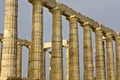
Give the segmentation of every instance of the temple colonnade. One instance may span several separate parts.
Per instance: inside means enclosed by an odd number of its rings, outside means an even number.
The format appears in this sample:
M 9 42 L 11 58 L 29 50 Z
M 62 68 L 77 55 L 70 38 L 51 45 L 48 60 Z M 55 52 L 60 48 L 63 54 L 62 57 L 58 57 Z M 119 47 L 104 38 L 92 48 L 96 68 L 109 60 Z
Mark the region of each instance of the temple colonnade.
M 50 72 L 50 80 L 63 80 L 64 75 L 63 74 L 63 51 L 62 49 L 63 45 L 62 40 L 63 42 L 62 31 L 62 16 L 65 16 L 69 23 L 69 45 L 66 46 L 66 60 L 67 67 L 66 71 L 67 73 L 66 80 L 80 80 L 80 63 L 79 46 L 79 39 L 78 28 L 79 28 L 78 24 L 80 24 L 83 29 L 83 49 L 84 65 L 84 73 L 83 71 L 84 76 L 84 80 L 120 80 L 120 33 L 113 30 L 105 26 L 82 14 L 77 12 L 71 8 L 61 3 L 58 3 L 54 0 L 29 0 L 29 1 L 32 5 L 32 30 L 31 41 L 29 42 L 25 40 L 18 39 L 18 26 L 17 22 L 18 16 L 18 0 L 5 0 L 5 7 L 4 28 L 4 32 L 2 42 L 2 46 L 1 67 L 1 75 L 0 79 L 3 80 L 7 80 L 10 78 L 12 78 L 16 80 L 20 80 L 21 78 L 21 58 L 22 46 L 27 46 L 28 50 L 29 49 L 28 80 L 46 80 L 45 73 L 45 52 L 43 40 L 43 11 L 43 7 L 46 7 L 52 15 L 52 36 L 51 47 Z M 95 63 L 95 67 L 93 67 L 93 53 L 92 48 L 92 36 L 91 32 L 94 32 L 95 36 L 95 46 L 96 50 Z M 94 77 L 93 73 L 94 75 L 94 68 L 96 69 L 96 73 Z M 115 47 L 116 52 L 114 53 L 113 47 Z M 115 42 L 115 46 L 113 46 L 113 41 Z M 114 55 L 116 55 L 116 60 L 114 59 Z

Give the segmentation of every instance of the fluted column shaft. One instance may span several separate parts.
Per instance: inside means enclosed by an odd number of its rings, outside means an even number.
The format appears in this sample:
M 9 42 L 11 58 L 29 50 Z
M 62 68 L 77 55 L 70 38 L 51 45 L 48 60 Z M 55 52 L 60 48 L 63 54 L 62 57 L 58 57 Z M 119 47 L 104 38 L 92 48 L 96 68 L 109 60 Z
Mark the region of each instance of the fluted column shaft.
M 52 28 L 52 53 L 50 65 L 51 65 L 50 78 L 50 80 L 63 80 L 63 59 L 62 44 L 62 19 L 61 10 L 57 7 L 51 10 L 52 14 L 53 27 Z
M 69 46 L 66 46 L 66 80 L 69 80 Z
M 31 43 L 28 47 L 29 53 L 28 59 L 29 57 L 28 62 L 28 78 L 31 78 L 32 72 L 31 71 L 32 66 L 33 68 L 32 61 L 33 60 L 31 60 L 33 56 L 32 57 L 31 49 L 32 51 L 31 47 Z
M 73 15 L 74 16 L 70 16 L 69 19 L 70 25 L 69 40 L 69 80 L 80 80 L 79 67 L 79 48 L 78 33 L 78 22 L 77 24 L 78 19 Z
M 33 79 L 40 79 L 41 80 L 42 78 L 42 71 L 40 70 L 44 69 L 42 67 L 42 62 L 43 64 L 42 60 L 43 48 L 43 8 L 42 4 L 40 0 L 30 0 L 31 4 L 32 2 L 33 8 L 33 14 L 32 23 L 33 21 L 32 28 L 32 40 L 31 47 L 32 45 L 31 50 L 31 57 L 30 61 L 31 59 L 30 63 L 31 65 L 30 72 L 32 72 L 32 74 L 28 76 Z
M 106 47 L 107 61 L 107 80 L 115 80 L 114 66 L 114 56 L 113 47 L 112 34 L 111 33 L 107 33 L 106 36 Z
M 120 36 L 117 36 L 116 39 L 116 80 L 120 80 Z
M 23 77 L 21 76 L 22 72 L 22 46 L 19 42 L 17 45 L 17 77 Z
M 3 45 L 2 54 L 3 52 L 2 57 L 2 63 L 1 67 L 2 67 L 1 73 L 1 77 L 15 77 L 18 75 L 16 74 L 17 68 L 16 69 L 17 61 L 17 51 L 16 53 L 17 49 L 17 23 L 18 7 L 18 0 L 5 0 L 5 10 L 4 25 L 4 34 Z
M 42 63 L 43 61 L 42 66 L 42 71 L 41 69 L 42 73 L 42 80 L 46 80 L 46 64 L 45 66 L 46 62 L 45 64 L 46 60 L 46 53 L 47 49 L 45 49 L 43 50 L 42 59 Z
M 104 69 L 105 71 L 104 66 L 104 57 L 103 44 L 103 34 L 101 28 L 97 28 L 95 32 L 97 33 L 95 33 L 96 39 L 96 80 L 105 80 L 105 74 Z
M 93 62 L 92 57 L 92 46 L 91 33 L 91 27 L 88 22 L 87 22 L 83 24 L 84 34 L 84 80 L 93 80 L 93 63 L 92 60 Z
M 105 36 L 103 36 L 103 48 L 104 60 L 104 70 L 105 76 L 105 80 L 107 80 L 107 60 L 105 54 L 106 56 L 106 51 L 105 53 L 106 49 L 105 47 L 105 43 L 104 39 L 105 41 Z
M 0 60 L 0 76 L 1 74 L 1 64 L 2 58 L 2 54 L 3 42 L 1 40 L 1 49 L 0 53 L 1 51 Z

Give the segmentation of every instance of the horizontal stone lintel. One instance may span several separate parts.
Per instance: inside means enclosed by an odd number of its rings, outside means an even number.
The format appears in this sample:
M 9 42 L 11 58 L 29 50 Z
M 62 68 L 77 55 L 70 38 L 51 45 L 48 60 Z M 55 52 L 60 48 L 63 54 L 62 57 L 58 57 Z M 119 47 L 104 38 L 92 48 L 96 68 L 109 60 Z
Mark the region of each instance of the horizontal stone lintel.
M 56 0 L 42 0 L 44 1 L 49 4 L 44 5 L 48 8 L 52 8 L 59 7 L 62 12 L 63 10 L 63 15 L 67 17 L 68 17 L 72 15 L 76 15 L 76 16 L 79 20 L 80 23 L 89 22 L 90 22 L 90 25 L 92 25 L 92 29 L 94 29 L 98 28 L 100 24 L 101 26 L 102 31 L 103 29 L 103 33 L 111 32 L 114 38 L 115 36 L 116 38 L 117 34 L 114 30 L 107 27 L 101 24 L 94 20 L 93 19 L 81 14 L 80 12 L 77 12 L 71 8 L 66 5 L 62 3 L 58 3 L 54 1 Z M 94 31 L 95 30 L 93 30 L 93 31 Z

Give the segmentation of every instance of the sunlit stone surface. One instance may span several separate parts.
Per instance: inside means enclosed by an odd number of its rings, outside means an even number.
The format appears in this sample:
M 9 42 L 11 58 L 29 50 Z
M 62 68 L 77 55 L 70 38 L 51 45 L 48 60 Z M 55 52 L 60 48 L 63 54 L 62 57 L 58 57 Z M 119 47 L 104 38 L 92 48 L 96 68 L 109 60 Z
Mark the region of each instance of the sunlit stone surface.
M 120 80 L 120 33 L 113 30 L 107 27 L 80 13 L 65 5 L 66 4 L 59 3 L 54 0 L 28 0 L 28 4 L 30 4 L 31 2 L 32 8 L 32 34 L 31 36 L 32 40 L 30 41 L 23 39 L 18 38 L 18 27 L 17 29 L 18 21 L 17 23 L 18 15 L 18 0 L 5 0 L 5 4 L 4 23 L 4 33 L 0 35 L 1 48 L 0 71 L 0 80 L 47 80 L 46 77 L 46 53 L 48 49 L 51 49 L 50 54 L 50 64 L 49 68 L 50 72 L 50 80 L 62 80 L 66 78 L 66 80 L 80 80 L 80 74 L 84 74 L 84 80 Z M 43 7 L 45 7 L 48 9 L 52 16 L 52 31 L 51 42 L 49 42 L 43 43 L 43 18 L 44 20 L 43 13 Z M 22 46 L 26 46 L 29 50 L 28 71 L 28 77 L 24 78 L 22 78 Z M 63 40 L 62 35 L 63 37 L 62 30 L 62 16 L 65 16 L 69 23 L 69 40 Z M 79 28 L 78 24 L 80 24 L 83 29 L 83 46 L 79 42 L 79 38 L 81 38 L 78 33 Z M 63 47 L 67 48 L 66 49 L 66 58 L 64 62 L 67 64 L 65 66 L 63 63 Z M 82 46 L 84 52 L 82 57 L 79 53 L 80 52 L 79 45 L 80 47 Z M 92 43 L 93 37 L 94 36 L 90 33 L 93 31 L 95 35 L 95 42 Z M 80 71 L 81 64 L 82 65 L 84 65 L 84 72 Z M 93 52 L 93 48 L 92 44 L 96 45 L 94 55 Z M 83 62 L 82 64 L 79 58 L 83 58 Z M 113 51 L 114 46 L 116 51 Z M 115 47 L 113 42 L 113 41 L 115 41 Z M 66 72 L 66 75 L 62 75 L 65 74 Z M 66 68 L 62 68 L 65 67 L 66 66 Z M 67 70 L 62 70 L 65 69 Z

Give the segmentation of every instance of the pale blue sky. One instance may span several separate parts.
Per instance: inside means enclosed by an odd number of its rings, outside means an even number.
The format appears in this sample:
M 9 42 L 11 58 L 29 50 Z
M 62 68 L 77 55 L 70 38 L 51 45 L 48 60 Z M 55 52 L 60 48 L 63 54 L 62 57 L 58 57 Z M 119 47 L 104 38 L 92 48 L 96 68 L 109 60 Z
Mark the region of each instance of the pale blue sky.
M 100 23 L 104 24 L 104 25 L 113 29 L 118 32 L 120 32 L 120 4 L 120 0 L 57 0 L 55 1 L 63 3 L 76 10 L 76 11 L 81 13 L 99 22 Z M 31 40 L 31 33 L 32 17 L 32 5 L 26 0 L 18 0 L 19 2 L 19 9 L 18 16 L 19 14 L 18 21 L 18 28 L 19 34 L 17 35 L 21 38 L 24 38 L 28 40 Z M 52 21 L 51 14 L 48 9 L 44 8 L 44 42 L 51 41 L 51 31 Z M 4 10 L 4 1 L 6 0 L 0 0 L 0 33 L 3 33 L 3 26 Z M 67 20 L 63 16 L 63 35 L 64 33 L 63 37 L 64 39 L 68 39 L 68 35 L 69 24 Z M 81 45 L 83 44 L 82 41 L 82 29 L 80 26 L 79 30 L 79 34 L 80 42 Z M 23 51 L 23 53 L 25 56 L 26 59 L 28 50 L 24 48 Z M 83 47 L 81 46 L 80 47 L 80 52 L 82 57 L 83 53 L 82 55 L 83 51 L 82 52 Z M 27 62 L 28 61 L 23 61 L 25 66 L 26 66 Z M 24 73 L 23 77 L 24 76 L 26 76 L 25 73 L 27 72 L 23 71 Z M 93 46 L 94 48 L 94 45 Z M 82 61 L 82 58 L 81 59 Z

